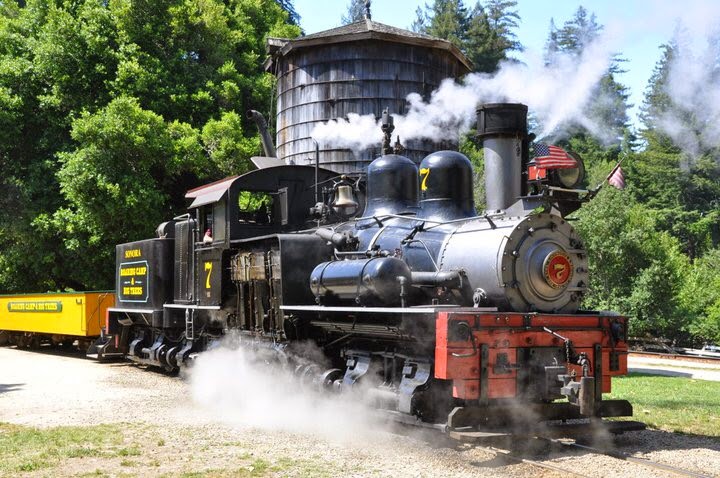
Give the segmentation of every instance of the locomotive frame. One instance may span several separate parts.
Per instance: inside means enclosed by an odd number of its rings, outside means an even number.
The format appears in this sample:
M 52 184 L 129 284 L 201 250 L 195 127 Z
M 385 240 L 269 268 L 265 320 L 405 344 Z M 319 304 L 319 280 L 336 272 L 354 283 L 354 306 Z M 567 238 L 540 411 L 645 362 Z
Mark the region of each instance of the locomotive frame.
M 109 309 L 105 333 L 88 354 L 98 359 L 122 357 L 175 372 L 234 330 L 247 342 L 271 349 L 291 362 L 293 345 L 310 341 L 325 355 L 326 364 L 297 365 L 296 371 L 322 388 L 337 391 L 362 385 L 370 401 L 406 421 L 443 424 L 451 430 L 505 425 L 517 416 L 530 421 L 632 416 L 632 406 L 625 400 L 603 400 L 603 394 L 611 391 L 611 377 L 627 374 L 626 318 L 613 313 L 578 310 L 588 282 L 587 255 L 582 242 L 564 216 L 578 207 L 586 192 L 566 187 L 555 175 L 529 178 L 527 106 L 514 104 L 481 105 L 477 129 L 485 150 L 487 210 L 478 215 L 473 204 L 471 163 L 459 152 L 445 151 L 430 154 L 418 166 L 390 149 L 391 122 L 386 118 L 385 154 L 370 164 L 365 181 L 314 166 L 274 166 L 226 179 L 189 191 L 190 213 L 158 226 L 158 237 L 116 246 L 117 306 Z M 632 429 L 636 422 L 626 422 L 615 429 Z

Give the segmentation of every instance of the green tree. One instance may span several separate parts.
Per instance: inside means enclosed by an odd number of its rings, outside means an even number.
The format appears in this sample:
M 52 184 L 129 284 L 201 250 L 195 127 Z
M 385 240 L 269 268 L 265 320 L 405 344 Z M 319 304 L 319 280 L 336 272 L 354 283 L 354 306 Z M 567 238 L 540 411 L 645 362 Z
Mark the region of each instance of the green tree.
M 107 97 L 102 90 L 112 72 L 114 36 L 106 13 L 97 2 L 52 3 L 35 0 L 22 7 L 12 2 L 4 2 L 0 9 L 0 94 L 3 105 L 3 117 L 7 121 L 12 113 L 13 126 L 0 135 L 0 161 L 3 165 L 0 186 L 9 193 L 0 201 L 4 206 L 0 212 L 0 289 L 8 291 L 56 288 L 58 274 L 54 274 L 56 241 L 42 236 L 33 224 L 36 217 L 53 211 L 63 203 L 55 173 L 58 169 L 55 153 L 71 148 L 70 124 L 84 102 L 88 108 L 94 108 Z
M 412 25 L 413 30 L 448 40 L 459 48 L 472 61 L 476 72 L 494 72 L 501 61 L 508 59 L 508 52 L 522 49 L 514 32 L 520 19 L 519 15 L 515 9 L 517 1 L 490 0 L 483 6 L 479 1 L 470 9 L 460 0 L 435 0 L 432 5 L 425 4 L 425 8 L 417 8 L 416 19 Z
M 680 252 L 678 241 L 667 233 L 657 231 L 653 212 L 635 201 L 629 192 L 605 187 L 593 201 L 583 206 L 577 214 L 579 220 L 576 226 L 588 249 L 591 280 L 589 292 L 582 303 L 586 308 L 616 311 L 631 316 L 631 334 L 650 334 L 673 338 L 678 336 L 683 327 L 684 312 L 678 299 L 689 260 Z
M 484 47 L 491 62 L 494 61 L 495 68 L 480 71 L 494 71 L 500 61 L 507 60 L 507 53 L 514 51 L 522 51 L 523 47 L 519 41 L 514 30 L 519 27 L 520 17 L 518 11 L 516 10 L 517 2 L 513 0 L 488 0 L 484 8 L 491 32 L 490 47 Z M 477 51 L 470 49 L 471 58 L 475 56 L 480 56 L 482 51 Z M 479 16 L 481 7 L 478 2 L 474 9 L 477 13 L 473 16 Z
M 49 218 L 41 216 L 35 221 L 39 228 L 47 226 L 46 232 L 59 234 L 63 241 L 63 259 L 72 261 L 76 266 L 64 272 L 65 277 L 73 282 L 97 287 L 111 282 L 114 269 L 100 264 L 111 264 L 114 259 L 113 245 L 150 236 L 158 224 L 182 210 L 182 191 L 167 191 L 166 186 L 175 184 L 182 171 L 197 170 L 202 163 L 203 156 L 194 131 L 185 124 L 176 122 L 168 124 L 156 113 L 142 109 L 136 99 L 120 96 L 95 114 L 86 113 L 73 123 L 72 138 L 81 146 L 73 151 L 58 154 L 62 165 L 58 175 L 62 191 L 68 203 Z
M 467 31 L 469 24 L 469 12 L 462 0 L 435 0 L 431 6 L 426 4 L 424 11 L 418 7 L 416 13 L 417 17 L 413 25 L 413 30 L 447 40 L 462 50 L 467 38 Z
M 300 16 L 295 9 L 292 0 L 277 0 L 277 2 L 282 9 L 287 12 L 288 16 L 288 20 L 291 25 L 299 26 L 300 22 Z
M 343 15 L 341 20 L 343 25 L 354 23 L 362 20 L 365 18 L 366 10 L 366 4 L 369 3 L 367 0 L 350 0 L 350 2 L 348 5 L 346 14 Z
M 701 258 L 695 261 L 691 270 L 685 276 L 685 285 L 681 294 L 681 300 L 688 313 L 689 320 L 686 329 L 694 338 L 695 345 L 702 345 L 708 342 L 720 344 L 720 249 L 713 249 Z
M 576 11 L 573 17 L 564 23 L 562 28 L 555 32 L 557 46 L 559 51 L 571 52 L 579 54 L 598 37 L 603 28 L 600 24 L 597 23 L 596 15 L 587 11 L 584 7 L 580 6 Z
M 720 164 L 717 160 L 719 156 L 713 147 L 702 151 L 700 156 L 693 158 L 676 146 L 666 132 L 666 121 L 670 120 L 689 133 L 700 131 L 694 123 L 694 112 L 686 106 L 677 104 L 668 90 L 670 68 L 678 52 L 676 42 L 661 46 L 661 56 L 649 81 L 641 111 L 641 118 L 644 127 L 640 133 L 646 147 L 633 163 L 631 174 L 637 178 L 636 185 L 632 190 L 636 198 L 657 211 L 660 217 L 659 227 L 669 232 L 680 240 L 685 253 L 692 259 L 700 257 L 707 251 L 717 246 L 720 242 Z
M 71 0 L 30 0 L 23 7 L 13 2 L 0 3 L 0 154 L 0 185 L 5 193 L 0 198 L 0 291 L 112 287 L 111 261 L 115 242 L 149 236 L 159 219 L 165 219 L 184 208 L 183 192 L 201 181 L 248 170 L 248 156 L 260 151 L 255 126 L 242 114 L 249 108 L 264 110 L 270 102 L 273 77 L 262 70 L 266 36 L 295 37 L 301 30 L 289 22 L 287 10 L 293 2 L 269 0 Z M 120 133 L 101 121 L 118 121 L 126 131 Z M 128 179 L 120 180 L 121 164 Z M 137 183 L 129 182 L 137 172 Z
M 589 112 L 588 117 L 601 129 L 589 132 L 585 127 L 579 125 L 569 128 L 564 136 L 574 136 L 591 134 L 597 136 L 601 134 L 605 142 L 611 144 L 620 144 L 628 129 L 629 120 L 627 114 L 629 94 L 626 87 L 621 84 L 615 79 L 616 75 L 624 71 L 619 66 L 624 60 L 616 56 L 613 60 L 607 72 L 603 75 L 591 96 L 591 100 L 587 107 Z M 571 19 L 565 22 L 559 30 L 555 25 L 554 20 L 551 20 L 549 33 L 545 48 L 545 59 L 548 66 L 556 63 L 561 55 L 579 57 L 586 51 L 587 47 L 593 43 L 601 33 L 603 29 L 602 25 L 598 24 L 595 15 L 588 12 L 584 7 L 580 6 Z
M 675 55 L 675 45 L 672 43 L 661 45 L 661 57 L 656 64 L 648 83 L 640 110 L 640 118 L 644 126 L 641 134 L 649 149 L 678 153 L 680 149 L 673 145 L 671 140 L 659 130 L 659 125 L 663 116 L 672 109 L 673 103 L 667 91 L 668 75 L 669 66 Z
M 637 200 L 655 211 L 658 219 L 657 226 L 662 230 L 669 232 L 679 240 L 685 253 L 692 259 L 702 256 L 707 251 L 720 243 L 720 177 L 720 168 L 716 162 L 709 158 L 701 158 L 691 165 L 684 165 L 683 154 L 675 152 L 665 152 L 650 147 L 635 155 L 632 164 L 628 166 L 628 175 L 634 178 L 629 190 Z
M 246 172 L 251 168 L 248 158 L 257 152 L 260 146 L 260 139 L 255 135 L 248 137 L 244 134 L 242 118 L 236 112 L 224 112 L 218 120 L 213 119 L 207 122 L 202 130 L 201 136 L 204 149 L 214 165 L 222 175 L 240 174 Z

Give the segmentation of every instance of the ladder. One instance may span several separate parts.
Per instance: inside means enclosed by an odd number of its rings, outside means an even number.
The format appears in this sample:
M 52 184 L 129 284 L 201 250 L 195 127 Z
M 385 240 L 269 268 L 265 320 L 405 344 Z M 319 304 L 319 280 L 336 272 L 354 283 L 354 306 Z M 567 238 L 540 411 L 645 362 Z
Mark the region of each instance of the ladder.
M 185 334 L 187 340 L 195 340 L 194 319 L 194 310 L 187 308 L 185 310 Z

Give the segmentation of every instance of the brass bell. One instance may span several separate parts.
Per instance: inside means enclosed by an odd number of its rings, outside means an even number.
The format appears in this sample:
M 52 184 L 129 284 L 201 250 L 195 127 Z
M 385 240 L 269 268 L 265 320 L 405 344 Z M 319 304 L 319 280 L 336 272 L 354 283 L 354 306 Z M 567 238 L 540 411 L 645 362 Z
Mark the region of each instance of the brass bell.
M 352 186 L 348 185 L 339 185 L 336 189 L 336 198 L 332 206 L 336 213 L 345 216 L 349 216 L 353 214 L 357 211 L 359 205 L 355 200 L 353 194 Z

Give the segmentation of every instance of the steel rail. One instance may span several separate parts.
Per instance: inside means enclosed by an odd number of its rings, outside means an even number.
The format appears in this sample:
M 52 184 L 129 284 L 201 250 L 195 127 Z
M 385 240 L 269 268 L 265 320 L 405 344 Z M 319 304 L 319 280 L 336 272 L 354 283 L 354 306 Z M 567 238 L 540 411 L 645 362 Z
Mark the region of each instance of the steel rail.
M 527 464 L 541 468 L 558 472 L 567 475 L 587 478 L 591 475 L 585 475 L 569 469 L 525 458 L 519 456 L 513 455 L 512 451 L 503 450 L 492 446 L 475 445 L 474 447 L 486 450 L 493 453 L 497 456 L 502 457 L 502 459 L 506 459 L 520 463 Z
M 561 440 L 553 439 L 542 437 L 544 439 L 570 447 L 574 447 L 617 459 L 646 466 L 655 469 L 673 473 L 677 475 L 695 478 L 711 478 L 711 476 L 700 473 L 647 459 L 637 457 L 625 452 L 612 450 L 604 450 L 575 442 L 565 442 Z

